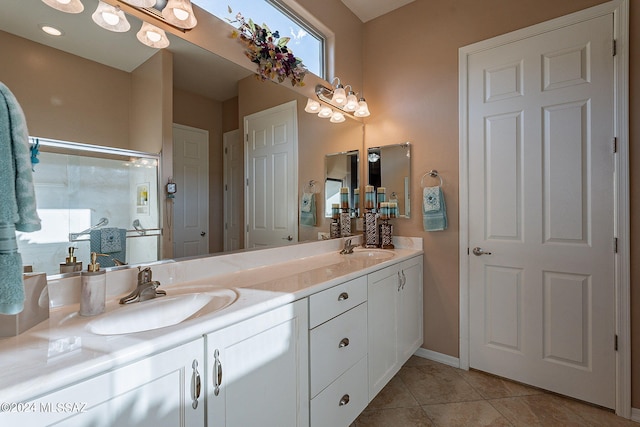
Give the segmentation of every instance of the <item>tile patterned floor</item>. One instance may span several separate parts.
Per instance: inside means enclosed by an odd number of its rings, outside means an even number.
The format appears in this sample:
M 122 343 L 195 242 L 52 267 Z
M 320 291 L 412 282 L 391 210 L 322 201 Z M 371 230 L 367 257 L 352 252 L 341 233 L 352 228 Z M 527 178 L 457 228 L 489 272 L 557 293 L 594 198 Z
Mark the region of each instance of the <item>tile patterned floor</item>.
M 612 412 L 476 371 L 465 371 L 425 359 L 413 356 L 350 427 L 421 427 L 506 426 L 523 427 L 527 426 L 544 427 L 594 426 L 601 427 L 640 427 L 640 424 L 616 416 Z

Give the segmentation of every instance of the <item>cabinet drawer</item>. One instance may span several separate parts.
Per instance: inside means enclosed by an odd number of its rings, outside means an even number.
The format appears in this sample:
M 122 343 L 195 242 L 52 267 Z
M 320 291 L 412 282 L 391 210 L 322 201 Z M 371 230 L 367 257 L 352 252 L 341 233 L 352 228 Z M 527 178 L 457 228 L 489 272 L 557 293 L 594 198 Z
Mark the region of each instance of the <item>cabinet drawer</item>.
M 364 303 L 317 327 L 310 332 L 310 374 L 311 396 L 315 396 L 359 360 L 367 354 L 367 304 Z
M 309 327 L 312 328 L 366 301 L 367 293 L 367 278 L 364 276 L 344 283 L 310 296 L 309 299 L 309 316 L 310 322 Z
M 318 427 L 337 426 L 335 427 L 349 426 L 365 408 L 368 403 L 367 366 L 367 357 L 365 356 L 355 365 L 347 371 L 315 398 L 311 400 L 311 427 Z

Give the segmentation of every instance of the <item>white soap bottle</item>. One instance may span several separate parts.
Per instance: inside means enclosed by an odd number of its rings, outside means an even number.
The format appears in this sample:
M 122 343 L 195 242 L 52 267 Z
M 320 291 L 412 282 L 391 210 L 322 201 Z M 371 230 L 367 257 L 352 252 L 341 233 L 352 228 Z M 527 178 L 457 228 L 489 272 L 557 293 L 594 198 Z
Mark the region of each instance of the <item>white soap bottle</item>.
M 87 270 L 81 273 L 81 288 L 80 309 L 79 314 L 82 316 L 92 316 L 100 314 L 104 312 L 106 299 L 106 272 L 100 269 L 100 265 L 97 261 L 97 252 L 91 252 L 91 260 Z

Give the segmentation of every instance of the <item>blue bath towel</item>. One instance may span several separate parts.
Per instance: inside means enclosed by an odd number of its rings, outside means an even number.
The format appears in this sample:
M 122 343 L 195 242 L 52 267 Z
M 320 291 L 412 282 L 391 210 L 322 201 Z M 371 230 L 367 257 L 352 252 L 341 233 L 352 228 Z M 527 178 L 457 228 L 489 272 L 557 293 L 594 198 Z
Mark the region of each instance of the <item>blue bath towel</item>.
M 437 186 L 433 187 L 423 187 L 423 226 L 425 231 L 441 231 L 447 229 L 447 221 L 446 206 L 444 197 L 441 186 Z
M 0 314 L 17 314 L 23 310 L 25 297 L 22 275 L 22 262 L 15 239 L 15 230 L 26 232 L 38 231 L 41 226 L 36 207 L 35 191 L 33 185 L 31 157 L 25 116 L 16 98 L 6 86 L 0 82 L 0 273 Z
M 300 224 L 304 226 L 316 226 L 317 222 L 316 217 L 316 212 L 315 193 L 304 193 L 301 200 L 300 213 Z

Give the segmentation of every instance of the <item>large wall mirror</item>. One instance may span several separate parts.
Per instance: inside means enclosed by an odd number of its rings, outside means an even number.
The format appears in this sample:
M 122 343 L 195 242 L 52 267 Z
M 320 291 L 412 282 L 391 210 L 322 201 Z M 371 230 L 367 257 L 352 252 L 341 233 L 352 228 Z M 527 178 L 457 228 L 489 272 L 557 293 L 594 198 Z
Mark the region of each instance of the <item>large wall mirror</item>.
M 349 189 L 349 205 L 353 210 L 354 204 L 354 192 L 359 186 L 359 151 L 353 149 L 352 151 L 327 154 L 325 157 L 325 182 L 324 186 L 325 200 L 325 217 L 331 217 L 331 205 L 340 202 L 340 189 L 344 187 Z
M 367 149 L 368 181 L 369 185 L 386 188 L 387 199 L 398 203 L 399 217 L 409 218 L 411 213 L 410 198 L 410 189 L 411 175 L 410 160 L 411 156 L 410 143 L 406 143 L 390 145 L 379 147 L 372 147 Z
M 98 27 L 91 19 L 99 0 L 83 0 L 85 10 L 79 14 L 67 14 L 54 10 L 40 0 L 13 0 L 3 3 L 3 12 L 0 16 L 0 49 L 3 53 L 0 80 L 14 92 L 25 112 L 30 134 L 36 137 L 159 154 L 162 147 L 172 147 L 172 124 L 207 130 L 209 139 L 208 170 L 209 194 L 207 239 L 210 253 L 223 252 L 224 242 L 225 216 L 223 160 L 224 156 L 223 134 L 240 128 L 241 154 L 244 149 L 242 130 L 244 116 L 295 100 L 298 108 L 298 187 L 290 190 L 300 197 L 305 182 L 323 180 L 325 154 L 329 152 L 358 151 L 363 148 L 363 124 L 353 119 L 336 125 L 303 111 L 307 98 L 284 85 L 258 81 L 252 72 L 180 37 L 168 33 L 171 45 L 163 51 L 141 45 L 135 37 L 142 21 L 127 14 L 132 29 L 126 33 L 114 33 Z M 171 246 L 173 230 L 167 229 L 167 215 L 171 215 L 171 201 L 166 198 L 165 185 L 172 174 L 172 152 L 161 152 L 161 177 L 158 189 L 163 247 Z M 298 241 L 316 240 L 318 233 L 328 227 L 322 214 L 324 206 L 319 206 L 317 227 L 299 227 Z M 58 26 L 65 32 L 62 37 L 55 38 L 44 33 L 37 26 L 42 23 Z M 98 224 L 103 216 L 86 206 L 91 212 L 90 225 Z M 239 211 L 231 218 L 242 219 L 244 214 L 244 197 L 240 196 Z M 176 198 L 184 194 L 184 187 L 179 186 Z M 238 43 L 236 55 L 242 56 L 242 45 Z M 221 37 L 229 36 L 225 30 L 217 33 Z M 239 247 L 244 247 L 241 236 Z

